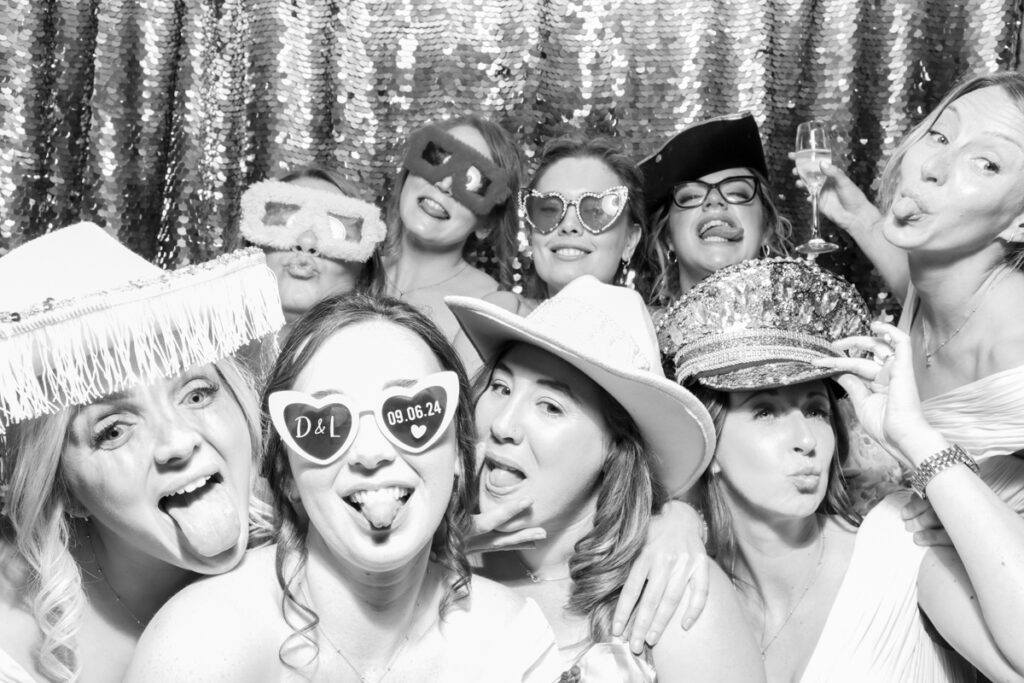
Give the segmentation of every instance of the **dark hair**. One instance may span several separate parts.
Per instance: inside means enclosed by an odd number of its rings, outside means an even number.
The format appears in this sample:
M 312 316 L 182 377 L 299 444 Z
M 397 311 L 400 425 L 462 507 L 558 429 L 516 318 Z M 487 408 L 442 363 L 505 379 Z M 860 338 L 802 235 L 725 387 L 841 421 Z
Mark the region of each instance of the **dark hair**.
M 593 528 L 576 543 L 569 565 L 573 585 L 567 607 L 571 612 L 589 618 L 591 641 L 600 642 L 609 639 L 616 604 L 631 567 L 643 548 L 652 513 L 661 509 L 666 499 L 664 491 L 654 476 L 643 439 L 637 426 L 625 409 L 600 386 L 594 385 L 598 388 L 600 412 L 609 438 L 603 466 L 596 483 L 597 493 Z M 515 343 L 511 343 L 492 357 L 477 376 L 476 385 L 479 391 L 485 388 L 496 366 Z
M 855 528 L 860 525 L 861 517 L 855 510 L 848 494 L 843 468 L 850 451 L 848 430 L 841 417 L 838 405 L 839 387 L 830 379 L 824 381 L 830 407 L 830 421 L 835 437 L 835 451 L 829 467 L 826 493 L 816 513 L 838 516 Z M 701 477 L 696 488 L 698 496 L 698 506 L 707 521 L 709 533 L 707 545 L 708 553 L 734 581 L 732 568 L 736 553 L 736 542 L 732 532 L 731 515 L 723 496 L 718 478 L 709 467 Z M 702 402 L 708 410 L 714 423 L 717 437 L 721 439 L 729 403 L 729 392 L 712 389 L 698 383 L 687 386 Z
M 895 193 L 899 185 L 902 161 L 910 147 L 927 134 L 938 118 L 950 104 L 969 93 L 989 87 L 998 87 L 1010 98 L 1020 111 L 1024 114 L 1024 74 L 1016 71 L 1001 71 L 970 77 L 966 77 L 951 88 L 934 109 L 918 124 L 905 135 L 891 157 L 888 160 L 881 176 L 878 199 L 879 207 L 883 213 L 889 209 L 895 197 Z M 1018 269 L 1024 269 L 1024 243 L 1010 243 L 1005 246 L 1004 263 Z
M 630 265 L 637 271 L 636 287 L 646 301 L 650 290 L 648 276 L 651 270 L 647 264 L 647 250 L 644 245 L 647 233 L 647 219 L 645 211 L 643 172 L 622 150 L 613 140 L 605 137 L 590 137 L 579 131 L 565 134 L 550 140 L 544 146 L 539 159 L 538 165 L 526 190 L 533 190 L 548 170 L 559 161 L 572 158 L 591 158 L 603 162 L 618 178 L 621 184 L 628 189 L 627 216 L 630 222 L 639 226 L 641 231 L 641 238 Z M 548 296 L 546 283 L 539 277 L 534 267 L 529 267 L 524 278 L 524 296 L 545 300 Z M 617 281 L 621 273 L 616 276 Z
M 487 234 L 481 239 L 474 234 L 470 234 L 463 251 L 464 257 L 475 266 L 493 258 L 497 269 L 497 279 L 504 290 L 513 286 L 513 261 L 517 252 L 518 207 L 516 199 L 522 182 L 523 158 L 521 148 L 509 132 L 500 125 L 481 116 L 473 114 L 438 122 L 433 124 L 446 131 L 459 126 L 470 126 L 479 132 L 486 142 L 495 163 L 507 174 L 510 193 L 508 199 L 498 205 L 484 218 Z M 385 216 L 388 232 L 380 250 L 389 257 L 397 255 L 400 248 L 403 226 L 400 213 L 400 200 L 409 171 L 403 167 L 389 192 L 385 208 Z M 378 268 L 372 286 L 372 292 L 383 294 L 386 290 L 383 269 Z
M 312 178 L 322 180 L 330 183 L 346 196 L 374 203 L 373 198 L 368 197 L 368 192 L 364 189 L 335 169 L 317 165 L 297 167 L 279 178 L 280 182 L 291 182 L 304 178 Z M 376 248 L 370 258 L 363 265 L 355 285 L 356 291 L 367 291 L 379 273 L 383 272 L 380 262 L 380 248 Z
M 667 242 L 671 239 L 667 229 L 673 206 L 673 202 L 670 195 L 667 200 L 651 212 L 650 219 L 652 231 L 647 243 L 648 250 L 647 261 L 654 269 L 651 296 L 652 302 L 669 303 L 682 295 L 676 267 L 670 258 Z M 745 169 L 758 179 L 759 188 L 757 195 L 765 211 L 763 246 L 766 256 L 789 256 L 793 228 L 789 220 L 780 213 L 767 179 L 757 169 Z
M 314 610 L 299 601 L 294 588 L 306 564 L 308 520 L 294 505 L 290 497 L 294 484 L 284 444 L 269 419 L 268 400 L 271 393 L 292 388 L 297 377 L 327 340 L 341 330 L 364 322 L 387 321 L 412 332 L 427 345 L 442 367 L 458 374 L 460 394 L 454 422 L 460 469 L 442 522 L 435 534 L 431 549 L 434 561 L 456 575 L 441 605 L 442 617 L 454 601 L 468 596 L 470 587 L 470 567 L 464 553 L 462 540 L 470 525 L 470 492 L 477 490 L 474 463 L 475 426 L 473 422 L 471 392 L 462 362 L 438 327 L 414 307 L 389 297 L 376 298 L 363 294 L 329 296 L 315 304 L 295 323 L 270 373 L 262 397 L 264 454 L 260 472 L 268 481 L 276 514 L 276 575 L 283 591 L 282 612 L 294 632 L 280 649 L 281 661 L 289 666 L 298 666 L 286 661 L 285 653 L 295 638 L 307 639 L 316 647 L 309 635 L 320 621 Z

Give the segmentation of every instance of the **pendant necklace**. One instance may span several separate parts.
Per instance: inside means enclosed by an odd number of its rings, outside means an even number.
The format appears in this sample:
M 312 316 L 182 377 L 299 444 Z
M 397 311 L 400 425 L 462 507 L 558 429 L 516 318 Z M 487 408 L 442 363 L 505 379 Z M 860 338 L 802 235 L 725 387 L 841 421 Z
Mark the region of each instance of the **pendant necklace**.
M 930 345 L 923 315 L 921 319 L 922 343 L 925 359 L 925 364 L 928 369 L 932 366 L 933 358 L 938 352 L 955 338 L 966 326 L 985 299 L 986 295 L 991 291 L 1000 280 L 1006 270 L 998 270 L 989 276 L 990 282 L 977 292 L 972 299 L 975 303 L 968 312 L 966 316 L 950 335 L 931 350 L 927 349 Z
M 571 579 L 571 574 L 559 577 L 542 577 L 531 569 L 517 554 L 517 559 L 521 565 L 527 577 L 534 583 L 538 583 L 562 581 Z
M 817 562 L 807 582 L 800 595 L 786 616 L 782 623 L 768 641 L 764 643 L 764 632 L 762 632 L 760 651 L 763 660 L 766 656 L 766 653 L 788 624 L 791 619 L 818 578 L 823 562 L 825 550 L 825 535 L 823 530 L 819 527 L 819 533 L 821 542 L 819 554 Z
M 388 285 L 398 294 L 394 295 L 399 299 L 403 299 L 409 294 L 417 291 L 435 288 L 447 283 L 453 280 L 463 273 L 466 269 L 470 267 L 470 263 L 467 261 L 452 274 L 436 282 L 424 285 L 417 286 L 404 290 L 400 289 L 387 273 L 385 269 L 385 279 Z
M 89 528 L 88 523 L 86 523 L 86 537 L 90 547 L 93 557 L 93 561 L 96 570 L 100 578 L 116 601 L 126 614 L 130 616 L 141 630 L 146 628 L 147 623 L 138 618 L 135 614 L 124 602 L 109 581 L 101 566 Z
M 371 681 L 366 674 L 360 671 L 338 645 L 334 643 L 323 627 L 322 623 L 318 621 L 316 629 L 324 638 L 329 646 L 335 651 L 358 678 L 361 683 L 381 683 L 387 676 L 409 643 L 410 639 L 407 632 L 404 637 L 401 644 L 392 655 L 385 666 L 382 673 L 375 681 Z M 301 591 L 311 608 L 314 604 L 304 580 L 301 587 Z M 421 640 L 433 625 L 433 621 L 416 641 Z M 419 605 L 418 601 L 414 608 L 414 614 Z

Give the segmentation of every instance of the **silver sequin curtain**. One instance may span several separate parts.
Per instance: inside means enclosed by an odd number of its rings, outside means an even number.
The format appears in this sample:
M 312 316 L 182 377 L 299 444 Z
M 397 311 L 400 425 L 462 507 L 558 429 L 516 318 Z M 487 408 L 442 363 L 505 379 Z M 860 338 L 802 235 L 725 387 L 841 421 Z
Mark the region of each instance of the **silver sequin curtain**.
M 515 132 L 531 153 L 550 132 L 566 122 L 619 137 L 638 160 L 673 132 L 700 118 L 751 109 L 763 126 L 773 179 L 785 211 L 805 234 L 809 210 L 803 194 L 793 186 L 787 156 L 798 121 L 815 116 L 832 120 L 842 161 L 860 186 L 869 188 L 894 142 L 963 74 L 1017 67 L 1022 9 L 1020 0 L 795 0 L 493 1 L 224 0 L 0 0 L 0 249 L 80 219 L 100 222 L 140 253 L 166 267 L 207 259 L 233 243 L 239 194 L 247 184 L 294 165 L 317 162 L 339 166 L 377 195 L 396 166 L 396 146 L 409 130 L 430 119 L 474 111 L 491 115 Z M 871 294 L 876 283 L 855 249 L 847 249 L 831 263 Z

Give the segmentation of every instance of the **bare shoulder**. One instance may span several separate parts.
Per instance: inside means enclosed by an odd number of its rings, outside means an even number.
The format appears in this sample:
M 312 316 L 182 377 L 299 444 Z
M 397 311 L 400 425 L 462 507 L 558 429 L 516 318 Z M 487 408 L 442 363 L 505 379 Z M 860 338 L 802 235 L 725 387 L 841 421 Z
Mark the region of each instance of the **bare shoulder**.
M 460 294 L 481 298 L 496 293 L 499 288 L 498 282 L 492 277 L 480 269 L 473 267 L 466 268 L 465 276 L 461 278 L 458 284 L 460 290 Z
M 1014 272 L 1007 275 L 1007 282 L 1000 289 L 998 300 L 992 302 L 992 308 L 986 312 L 984 331 L 982 351 L 978 358 L 979 366 L 976 370 L 977 377 L 984 377 L 994 373 L 1024 366 L 1024 316 L 1006 315 L 1006 302 L 1011 301 L 1018 301 L 1024 298 L 1024 273 Z
M 201 579 L 181 590 L 155 615 L 140 640 L 125 681 L 260 681 L 266 677 L 269 657 L 275 661 L 281 641 L 278 625 L 282 623 L 274 565 L 275 548 L 271 546 L 249 551 L 238 568 L 225 574 Z
M 492 619 L 497 623 L 502 623 L 515 618 L 529 605 L 525 599 L 510 589 L 496 582 L 481 576 L 472 576 L 470 595 L 463 601 L 465 609 L 471 613 Z
M 751 629 L 745 618 L 734 587 L 725 574 L 714 562 L 709 562 L 710 566 L 708 598 L 704 610 L 688 631 L 681 628 L 683 605 L 679 607 L 670 622 L 671 626 L 662 636 L 653 652 L 659 682 L 690 681 L 755 682 L 764 680 L 764 667 Z

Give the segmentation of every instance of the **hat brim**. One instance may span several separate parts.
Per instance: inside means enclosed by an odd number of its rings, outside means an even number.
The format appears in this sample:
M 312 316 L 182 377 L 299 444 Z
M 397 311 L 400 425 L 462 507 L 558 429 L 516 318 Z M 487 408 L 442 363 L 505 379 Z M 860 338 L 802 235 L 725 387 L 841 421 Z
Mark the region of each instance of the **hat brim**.
M 803 360 L 781 360 L 767 363 L 753 363 L 723 371 L 718 369 L 714 373 L 698 374 L 692 379 L 705 386 L 722 391 L 757 391 L 795 385 L 812 381 L 830 378 L 842 373 L 838 370 L 815 366 Z
M 621 405 L 635 422 L 643 438 L 659 481 L 670 496 L 677 497 L 689 489 L 709 465 L 716 443 L 714 426 L 705 408 L 693 394 L 676 383 L 649 371 L 613 367 L 599 359 L 580 353 L 532 325 L 530 320 L 497 306 L 473 297 L 450 296 L 444 299 L 470 340 L 486 363 L 510 343 L 526 343 L 541 349 L 569 363 L 591 379 Z

